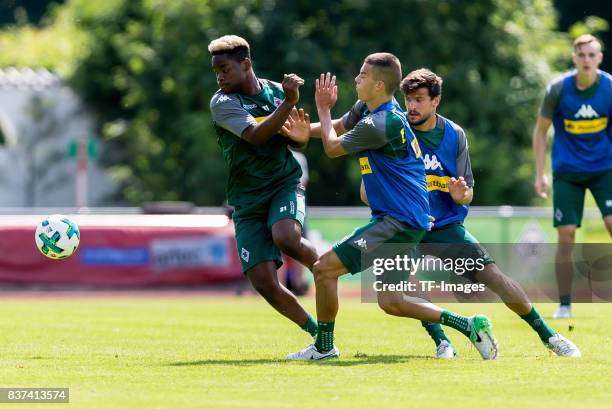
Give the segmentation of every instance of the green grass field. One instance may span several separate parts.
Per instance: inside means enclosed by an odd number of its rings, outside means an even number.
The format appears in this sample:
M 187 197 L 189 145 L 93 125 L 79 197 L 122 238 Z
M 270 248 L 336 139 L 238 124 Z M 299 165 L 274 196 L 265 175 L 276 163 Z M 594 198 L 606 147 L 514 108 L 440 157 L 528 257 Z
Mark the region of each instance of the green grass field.
M 341 299 L 341 308 L 337 323 L 337 343 L 342 353 L 340 360 L 315 363 L 285 362 L 284 356 L 305 346 L 312 340 L 301 330 L 277 314 L 258 297 L 196 297 L 190 295 L 149 298 L 99 297 L 49 298 L 8 298 L 0 304 L 1 335 L 0 376 L 2 387 L 70 387 L 71 403 L 52 406 L 78 408 L 322 408 L 505 408 L 609 408 L 609 371 L 612 366 L 611 306 L 603 304 L 574 305 L 573 332 L 568 332 L 568 321 L 552 322 L 553 326 L 574 341 L 582 349 L 583 359 L 563 359 L 550 355 L 527 325 L 500 304 L 451 304 L 450 308 L 465 314 L 483 311 L 492 316 L 502 355 L 498 361 L 483 361 L 465 338 L 451 329 L 447 331 L 460 355 L 453 362 L 433 359 L 433 344 L 417 321 L 386 316 L 375 304 L 362 304 L 357 298 Z M 555 305 L 539 305 L 544 316 L 550 316 Z M 313 299 L 303 300 L 308 309 L 314 311 Z M 29 407 L 48 407 L 38 403 Z
M 482 243 L 502 243 L 509 242 L 513 243 L 519 241 L 528 223 L 536 223 L 546 240 L 545 242 L 556 243 L 557 237 L 556 229 L 552 227 L 552 221 L 547 219 L 531 219 L 523 217 L 515 217 L 508 219 L 504 219 L 489 217 L 468 217 L 465 221 L 465 227 Z M 356 218 L 313 218 L 308 219 L 308 228 L 320 230 L 323 238 L 333 243 L 353 231 L 356 227 L 366 224 L 369 220 Z M 577 243 L 610 243 L 610 236 L 601 219 L 590 219 L 584 218 L 582 227 L 577 230 L 576 239 Z

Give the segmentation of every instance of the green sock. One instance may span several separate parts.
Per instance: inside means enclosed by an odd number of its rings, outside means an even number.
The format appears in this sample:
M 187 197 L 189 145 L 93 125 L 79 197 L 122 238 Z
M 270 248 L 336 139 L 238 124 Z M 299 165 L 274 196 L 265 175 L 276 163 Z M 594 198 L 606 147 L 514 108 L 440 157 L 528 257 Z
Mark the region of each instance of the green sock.
M 571 304 L 571 295 L 567 294 L 568 295 L 560 295 L 560 305 L 565 306 L 570 306 Z
M 441 314 L 440 320 L 442 325 L 449 326 L 459 331 L 465 335 L 469 337 L 470 336 L 469 323 L 469 318 L 452 312 L 445 309 Z
M 450 345 L 450 341 L 445 334 L 440 324 L 430 322 L 426 321 L 421 321 L 422 326 L 423 326 L 438 347 L 443 340 L 446 340 Z
M 318 327 L 317 323 L 311 315 L 309 313 L 306 323 L 302 326 L 301 327 L 304 331 L 308 332 L 311 336 L 315 337 L 317 335 L 317 331 Z
M 550 328 L 545 321 L 533 306 L 531 310 L 528 314 L 520 316 L 523 320 L 527 322 L 538 334 L 540 338 L 545 344 L 548 343 L 549 338 L 555 335 L 555 331 Z
M 329 351 L 333 349 L 334 341 L 334 322 L 324 322 L 318 321 L 318 330 L 315 343 L 315 347 L 319 352 L 324 353 Z

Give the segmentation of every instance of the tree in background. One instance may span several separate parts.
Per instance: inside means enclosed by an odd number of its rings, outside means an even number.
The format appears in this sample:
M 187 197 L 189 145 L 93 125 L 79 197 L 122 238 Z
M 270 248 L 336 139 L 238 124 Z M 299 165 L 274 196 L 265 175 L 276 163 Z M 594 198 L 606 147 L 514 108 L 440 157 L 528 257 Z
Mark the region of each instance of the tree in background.
M 532 199 L 531 128 L 544 85 L 565 56 L 568 44 L 564 36 L 554 31 L 555 25 L 554 11 L 549 1 L 522 2 L 518 8 L 516 2 L 498 1 L 420 1 L 402 2 L 387 0 L 376 2 L 346 1 L 336 1 L 325 10 L 325 1 L 298 1 L 291 4 L 279 2 L 273 10 L 264 9 L 258 14 L 261 34 L 257 36 L 254 47 L 256 52 L 266 51 L 278 58 L 259 60 L 259 66 L 271 78 L 280 76 L 287 67 L 312 74 L 304 78 L 312 78 L 323 70 L 334 70 L 340 79 L 340 102 L 336 111 L 337 115 L 344 113 L 354 101 L 353 78 L 366 54 L 377 51 L 390 51 L 402 60 L 404 73 L 419 67 L 428 67 L 445 77 L 444 112 L 466 128 L 471 146 L 473 164 L 477 185 L 474 204 L 528 204 Z M 309 194 L 312 203 L 357 203 L 358 170 L 354 162 L 331 163 L 323 158 L 317 143 L 311 143 L 308 152 L 312 162 L 312 187 Z M 333 192 L 317 187 L 330 178 L 346 182 L 346 189 Z M 311 96 L 312 82 L 304 94 Z M 314 107 L 308 98 L 307 105 Z
M 566 35 L 556 32 L 555 13 L 550 0 L 514 1 L 493 0 L 355 1 L 298 0 L 291 2 L 276 0 L 185 0 L 181 1 L 109 0 L 102 2 L 75 0 L 56 8 L 45 29 L 73 39 L 79 45 L 69 49 L 71 58 L 56 61 L 77 91 L 99 115 L 100 129 L 106 139 L 104 161 L 122 187 L 116 200 L 139 204 L 147 200 L 190 200 L 199 205 L 219 205 L 223 200 L 226 173 L 210 118 L 208 101 L 217 88 L 206 47 L 211 39 L 232 32 L 250 40 L 257 72 L 268 79 L 281 80 L 283 73 L 296 72 L 307 80 L 300 103 L 316 118 L 313 100 L 313 80 L 321 71 L 333 71 L 339 78 L 340 100 L 334 112 L 339 117 L 354 103 L 354 77 L 366 55 L 378 51 L 392 52 L 402 60 L 404 72 L 426 66 L 445 77 L 443 112 L 467 129 L 477 186 L 474 204 L 529 204 L 532 200 L 531 128 L 545 83 L 566 64 L 569 42 Z M 358 204 L 359 171 L 354 159 L 327 161 L 318 141 L 312 141 L 307 150 L 311 172 L 309 203 L 316 205 Z M 326 181 L 332 178 L 339 187 L 331 191 Z M 12 33 L 14 39 L 24 38 Z
M 65 2 L 65 0 L 0 0 L 0 26 L 4 26 L 18 24 L 25 24 L 29 23 L 38 24 L 46 13 L 50 4 L 60 4 Z
M 612 72 L 612 53 L 609 51 L 612 46 L 612 31 L 609 30 L 609 25 L 612 20 L 612 8 L 608 1 L 594 0 L 583 0 L 579 1 L 565 0 L 554 0 L 554 3 L 559 12 L 559 26 L 560 30 L 568 32 L 573 39 L 582 34 L 589 33 L 597 36 L 603 41 L 604 51 L 604 59 L 600 67 L 603 71 Z M 568 60 L 567 65 L 568 69 L 572 67 L 571 61 Z

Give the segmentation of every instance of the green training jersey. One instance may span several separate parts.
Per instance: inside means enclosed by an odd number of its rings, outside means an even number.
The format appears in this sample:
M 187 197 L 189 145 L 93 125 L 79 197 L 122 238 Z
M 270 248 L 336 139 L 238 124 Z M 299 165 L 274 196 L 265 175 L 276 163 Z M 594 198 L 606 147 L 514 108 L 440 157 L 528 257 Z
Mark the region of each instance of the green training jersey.
M 222 150 L 224 159 L 229 168 L 229 176 L 227 188 L 227 196 L 230 206 L 243 207 L 262 202 L 284 187 L 297 186 L 302 173 L 301 169 L 288 148 L 290 139 L 280 134 L 275 135 L 263 145 L 253 145 L 240 137 L 245 129 L 262 121 L 278 107 L 285 98 L 282 86 L 278 83 L 263 79 L 257 79 L 262 91 L 255 95 L 248 96 L 235 93 L 227 94 L 219 89 L 212 97 L 210 105 L 214 126 L 218 137 L 217 141 Z

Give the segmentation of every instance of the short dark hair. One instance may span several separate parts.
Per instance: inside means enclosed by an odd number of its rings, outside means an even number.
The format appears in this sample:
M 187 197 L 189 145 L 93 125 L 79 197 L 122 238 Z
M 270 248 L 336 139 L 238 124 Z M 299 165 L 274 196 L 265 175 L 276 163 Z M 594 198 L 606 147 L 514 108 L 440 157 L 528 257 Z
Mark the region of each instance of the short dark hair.
M 208 50 L 212 56 L 224 54 L 237 61 L 241 61 L 246 58 L 250 58 L 250 47 L 247 41 L 241 37 L 234 35 L 225 35 L 210 42 L 208 46 Z
M 405 95 L 422 87 L 427 89 L 430 97 L 433 98 L 442 94 L 443 79 L 430 70 L 425 68 L 421 68 L 410 72 L 402 81 L 400 87 L 403 94 Z
M 384 82 L 385 84 L 385 91 L 389 94 L 393 94 L 398 87 L 401 80 L 401 64 L 398 58 L 392 54 L 388 53 L 376 53 L 368 55 L 363 62 L 375 67 L 374 74 L 375 78 Z

